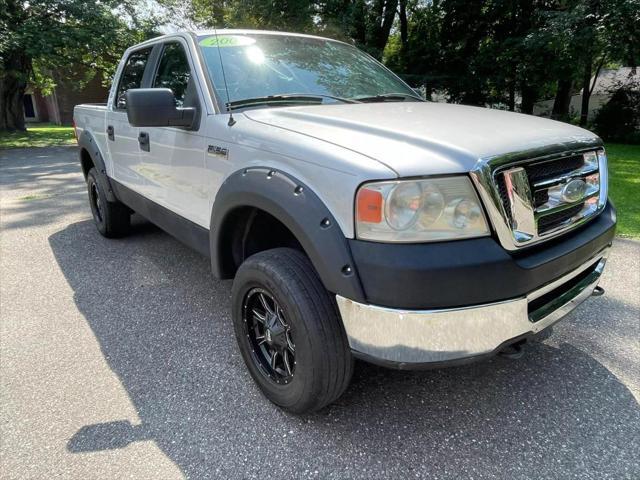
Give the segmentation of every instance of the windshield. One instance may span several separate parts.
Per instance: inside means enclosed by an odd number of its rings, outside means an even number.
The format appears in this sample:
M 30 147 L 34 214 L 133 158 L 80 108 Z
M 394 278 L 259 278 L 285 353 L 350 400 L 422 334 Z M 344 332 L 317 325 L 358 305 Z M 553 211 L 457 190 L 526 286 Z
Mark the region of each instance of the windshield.
M 352 99 L 377 97 L 382 95 L 397 94 L 397 101 L 404 100 L 403 96 L 418 97 L 414 91 L 375 60 L 352 46 L 329 40 L 296 36 L 261 34 L 228 34 L 220 33 L 217 38 L 213 35 L 202 35 L 198 39 L 208 71 L 219 99 L 226 103 L 227 98 L 220 63 L 222 57 L 231 104 L 242 100 L 279 95 L 298 94 L 324 96 L 324 100 Z

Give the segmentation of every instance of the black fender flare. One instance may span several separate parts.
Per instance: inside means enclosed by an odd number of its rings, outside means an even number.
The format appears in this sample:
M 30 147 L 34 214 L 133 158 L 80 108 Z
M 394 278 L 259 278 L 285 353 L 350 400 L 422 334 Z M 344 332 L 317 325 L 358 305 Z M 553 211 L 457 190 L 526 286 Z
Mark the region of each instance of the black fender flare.
M 282 222 L 294 235 L 308 256 L 327 290 L 360 302 L 365 301 L 363 290 L 352 256 L 348 242 L 334 217 L 324 203 L 308 186 L 286 173 L 275 169 L 264 167 L 252 167 L 232 173 L 223 183 L 216 196 L 212 211 L 210 229 L 210 247 L 212 270 L 217 278 L 230 278 L 234 272 L 227 271 L 223 257 L 225 222 L 234 211 L 240 208 L 252 207 L 266 212 Z
M 97 178 L 103 191 L 104 191 L 108 201 L 113 202 L 117 201 L 113 188 L 107 175 L 105 163 L 97 143 L 93 135 L 86 130 L 83 130 L 78 137 L 79 155 L 80 162 L 82 165 L 82 153 L 84 149 L 88 153 L 92 160 L 97 172 Z

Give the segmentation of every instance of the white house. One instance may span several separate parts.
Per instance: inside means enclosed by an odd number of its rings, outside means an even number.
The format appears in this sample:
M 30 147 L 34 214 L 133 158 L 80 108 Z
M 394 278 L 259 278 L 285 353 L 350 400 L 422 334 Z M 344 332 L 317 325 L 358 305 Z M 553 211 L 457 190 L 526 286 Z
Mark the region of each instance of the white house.
M 622 67 L 618 69 L 605 69 L 601 70 L 596 80 L 589 103 L 589 111 L 588 116 L 590 120 L 600 108 L 608 102 L 614 90 L 623 85 L 633 85 L 636 90 L 640 88 L 640 67 Z M 534 114 L 542 116 L 550 116 L 553 108 L 554 100 L 550 99 L 539 102 L 534 106 Z M 579 116 L 581 111 L 582 94 L 582 90 L 571 97 L 569 111 L 572 116 Z M 593 77 L 590 84 L 593 85 Z

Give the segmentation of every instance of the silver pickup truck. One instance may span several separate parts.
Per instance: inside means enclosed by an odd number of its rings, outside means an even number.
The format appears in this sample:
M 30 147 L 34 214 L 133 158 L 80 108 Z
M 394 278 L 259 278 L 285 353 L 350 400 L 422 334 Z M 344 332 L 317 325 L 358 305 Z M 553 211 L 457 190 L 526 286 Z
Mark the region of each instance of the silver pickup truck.
M 293 413 L 318 409 L 337 399 L 349 384 L 354 357 L 394 368 L 429 368 L 480 359 L 500 352 L 517 355 L 523 343 L 543 332 L 589 296 L 603 292 L 597 285 L 615 232 L 615 211 L 607 196 L 607 158 L 601 140 L 591 132 L 563 123 L 497 110 L 427 102 L 389 70 L 368 55 L 345 43 L 313 36 L 248 30 L 222 30 L 171 34 L 129 48 L 121 61 L 106 105 L 77 105 L 74 116 L 82 169 L 88 185 L 89 202 L 98 231 L 107 238 L 126 235 L 132 212 L 137 212 L 210 259 L 215 277 L 233 280 L 232 315 L 238 345 L 250 373 L 268 399 Z

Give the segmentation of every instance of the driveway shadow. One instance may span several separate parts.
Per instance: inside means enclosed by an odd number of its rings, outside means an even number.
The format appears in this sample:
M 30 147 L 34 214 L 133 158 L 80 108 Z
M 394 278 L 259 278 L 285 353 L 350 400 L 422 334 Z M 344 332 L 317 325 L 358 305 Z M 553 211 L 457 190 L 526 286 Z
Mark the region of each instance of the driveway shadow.
M 80 175 L 80 167 L 75 146 L 27 148 L 0 151 L 0 196 L 3 200 L 3 217 L 0 221 L 4 230 L 37 228 L 54 223 L 65 216 L 78 211 L 86 210 L 86 183 L 77 180 Z
M 321 478 L 495 477 L 502 478 L 595 478 L 614 477 L 614 466 L 624 465 L 631 478 L 639 473 L 640 408 L 631 393 L 609 370 L 587 354 L 570 345 L 532 344 L 526 357 L 516 362 L 500 358 L 469 366 L 422 372 L 398 372 L 358 363 L 351 387 L 337 403 L 318 413 L 299 417 L 285 414 L 265 400 L 249 378 L 235 345 L 229 307 L 231 282 L 214 281 L 210 274 L 208 261 L 149 224 L 137 221 L 135 235 L 111 242 L 99 236 L 90 220 L 70 225 L 48 238 L 56 258 L 73 291 L 77 305 L 97 338 L 108 363 L 121 380 L 140 416 L 141 426 L 122 421 L 83 426 L 66 445 L 69 452 L 87 452 L 121 448 L 135 441 L 152 439 L 189 478 L 297 478 L 316 475 Z

